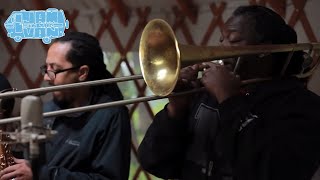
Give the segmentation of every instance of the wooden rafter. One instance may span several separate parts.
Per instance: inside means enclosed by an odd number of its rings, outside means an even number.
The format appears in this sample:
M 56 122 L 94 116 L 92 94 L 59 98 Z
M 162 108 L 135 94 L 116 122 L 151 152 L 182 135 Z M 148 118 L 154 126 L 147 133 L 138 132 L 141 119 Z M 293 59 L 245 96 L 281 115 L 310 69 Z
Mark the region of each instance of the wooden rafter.
M 69 26 L 70 26 L 68 30 L 66 31 L 78 31 L 76 26 L 75 25 L 75 21 L 79 14 L 79 10 L 75 9 L 72 11 L 70 11 L 66 10 L 65 13 L 66 17 L 69 21 Z
M 190 19 L 193 24 L 195 24 L 197 20 L 198 13 L 198 9 L 197 7 L 192 0 L 176 0 L 183 14 Z
M 285 17 L 286 13 L 286 1 L 288 0 L 270 0 L 268 1 L 271 7 L 278 13 L 283 17 Z
M 201 42 L 202 47 L 203 46 L 207 45 L 208 42 L 212 34 L 216 28 L 217 27 L 219 27 L 221 30 L 224 24 L 222 17 L 224 12 L 227 5 L 227 3 L 226 2 L 222 2 L 219 4 L 213 3 L 210 5 L 211 11 L 213 15 L 213 17 L 210 24 L 209 25 L 207 30 Z
M 194 45 L 195 43 L 190 32 L 190 31 L 185 22 L 185 17 L 178 8 L 177 6 L 174 6 L 172 9 L 176 17 L 174 25 L 173 24 L 172 28 L 175 32 L 178 28 L 180 28 L 182 32 L 185 37 L 188 44 Z
M 280 15 L 283 17 L 285 17 L 286 13 L 287 0 L 249 0 L 249 4 L 254 5 L 259 5 L 266 6 L 267 4 L 268 3 L 272 8 L 273 9 Z
M 44 10 L 50 7 L 50 5 L 49 1 L 45 0 L 33 0 L 33 2 L 35 9 L 40 10 Z
M 128 24 L 129 18 L 129 9 L 124 3 L 122 0 L 108 0 L 108 2 L 110 6 L 115 12 L 119 18 L 121 23 L 125 26 L 129 25 Z
M 307 17 L 304 9 L 307 2 L 307 0 L 292 0 L 292 2 L 295 8 L 295 10 L 292 14 L 288 23 L 290 26 L 294 27 L 299 19 L 302 24 L 304 30 L 310 42 L 318 42 L 317 38 Z

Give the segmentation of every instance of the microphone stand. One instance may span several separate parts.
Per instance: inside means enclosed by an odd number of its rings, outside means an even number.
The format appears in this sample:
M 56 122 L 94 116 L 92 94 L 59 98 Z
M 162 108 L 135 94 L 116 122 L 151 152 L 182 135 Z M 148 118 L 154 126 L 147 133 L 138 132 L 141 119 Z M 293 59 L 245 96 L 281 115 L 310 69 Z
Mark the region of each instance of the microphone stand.
M 31 134 L 32 138 L 30 138 L 29 147 L 29 159 L 31 166 L 33 176 L 33 180 L 39 180 L 39 144 L 37 139 L 37 135 L 35 134 Z

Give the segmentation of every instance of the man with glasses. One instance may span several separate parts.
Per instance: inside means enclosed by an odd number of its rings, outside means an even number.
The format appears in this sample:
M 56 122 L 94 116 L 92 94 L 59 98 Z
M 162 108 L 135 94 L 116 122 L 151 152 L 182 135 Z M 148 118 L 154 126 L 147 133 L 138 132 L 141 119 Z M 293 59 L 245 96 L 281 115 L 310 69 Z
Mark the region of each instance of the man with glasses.
M 130 160 L 130 145 L 131 135 L 130 120 L 126 106 L 117 106 L 108 108 L 45 119 L 45 125 L 54 130 L 59 131 L 57 135 L 45 143 L 45 150 L 40 159 L 42 161 L 40 167 L 32 167 L 38 169 L 39 173 L 39 179 L 128 179 Z M 51 86 L 82 82 L 102 79 L 113 78 L 103 61 L 103 54 L 100 46 L 98 40 L 89 34 L 77 32 L 72 32 L 55 41 L 49 48 L 45 64 L 40 68 L 45 80 Z M 75 88 L 52 92 L 53 99 L 43 107 L 46 112 L 95 104 L 115 101 L 124 99 L 116 84 L 107 84 L 100 86 Z M 22 179 L 28 179 L 32 178 L 32 174 L 27 163 L 23 164 L 22 163 L 17 166 L 6 168 L 1 174 L 3 179 L 17 178 Z M 33 178 L 36 179 L 38 175 L 33 174 Z
M 68 69 L 56 70 L 47 70 L 47 65 L 44 65 L 40 67 L 40 68 L 42 75 L 43 75 L 47 74 L 50 79 L 54 80 L 56 76 L 56 74 L 67 71 L 71 70 L 75 70 L 79 68 L 79 66 L 75 67 L 67 68 Z

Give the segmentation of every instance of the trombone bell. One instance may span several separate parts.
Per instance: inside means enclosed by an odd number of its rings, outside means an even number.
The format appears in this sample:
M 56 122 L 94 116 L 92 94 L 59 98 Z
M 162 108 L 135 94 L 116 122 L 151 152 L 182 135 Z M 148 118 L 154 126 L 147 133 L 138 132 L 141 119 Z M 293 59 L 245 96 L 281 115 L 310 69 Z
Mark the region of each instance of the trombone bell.
M 178 43 L 176 39 L 173 31 L 168 23 L 160 19 L 156 19 L 149 22 L 143 30 L 140 42 L 139 51 L 140 65 L 143 77 L 146 83 L 153 93 L 157 95 L 164 96 L 170 94 L 173 90 L 177 81 L 180 68 L 180 52 L 178 47 Z

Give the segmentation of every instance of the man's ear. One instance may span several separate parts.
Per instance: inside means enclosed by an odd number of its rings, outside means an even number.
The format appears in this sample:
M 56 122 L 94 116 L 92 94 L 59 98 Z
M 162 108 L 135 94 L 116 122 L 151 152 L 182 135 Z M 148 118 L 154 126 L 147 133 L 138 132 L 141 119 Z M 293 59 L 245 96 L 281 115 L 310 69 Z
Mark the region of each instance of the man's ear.
M 80 82 L 85 81 L 88 79 L 89 69 L 90 68 L 86 65 L 84 65 L 80 67 L 78 72 L 79 74 L 79 78 L 78 79 Z

